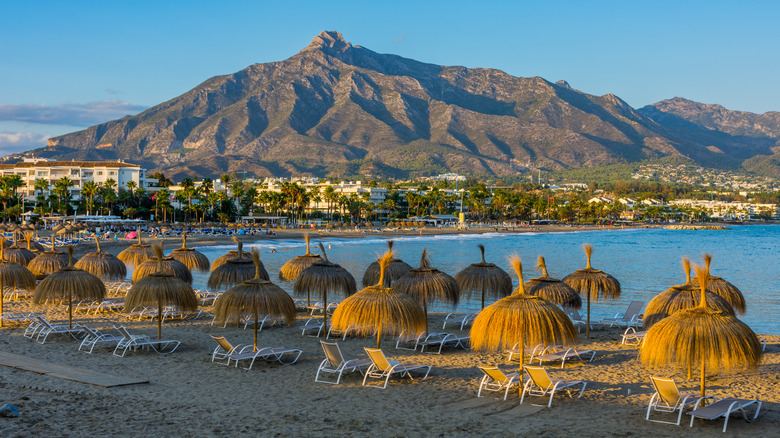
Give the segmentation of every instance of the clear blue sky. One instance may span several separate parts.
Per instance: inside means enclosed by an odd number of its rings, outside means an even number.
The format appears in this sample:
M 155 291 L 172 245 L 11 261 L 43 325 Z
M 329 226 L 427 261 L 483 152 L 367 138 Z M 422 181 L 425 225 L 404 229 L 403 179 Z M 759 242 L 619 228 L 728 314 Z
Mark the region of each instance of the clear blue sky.
M 44 145 L 47 138 L 140 111 L 181 94 L 214 75 L 233 73 L 251 64 L 283 60 L 302 49 L 322 30 L 339 30 L 348 41 L 381 53 L 391 53 L 434 64 L 497 68 L 516 76 L 540 76 L 551 81 L 566 79 L 572 87 L 594 95 L 614 93 L 636 108 L 676 96 L 750 112 L 780 111 L 780 56 L 780 3 L 771 1 L 560 1 L 556 2 L 498 1 L 288 1 L 157 1 L 122 2 L 90 1 L 7 1 L 0 3 L 0 155 Z

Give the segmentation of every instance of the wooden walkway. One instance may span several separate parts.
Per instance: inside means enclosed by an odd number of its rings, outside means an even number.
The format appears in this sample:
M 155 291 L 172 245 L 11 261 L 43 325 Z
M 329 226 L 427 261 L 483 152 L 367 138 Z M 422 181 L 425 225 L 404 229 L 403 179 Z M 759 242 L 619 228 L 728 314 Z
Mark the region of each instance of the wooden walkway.
M 106 388 L 120 386 L 135 384 L 149 383 L 149 380 L 129 378 L 130 377 L 111 375 L 68 366 L 60 365 L 6 352 L 0 351 L 0 365 L 45 375 L 57 378 L 104 387 Z

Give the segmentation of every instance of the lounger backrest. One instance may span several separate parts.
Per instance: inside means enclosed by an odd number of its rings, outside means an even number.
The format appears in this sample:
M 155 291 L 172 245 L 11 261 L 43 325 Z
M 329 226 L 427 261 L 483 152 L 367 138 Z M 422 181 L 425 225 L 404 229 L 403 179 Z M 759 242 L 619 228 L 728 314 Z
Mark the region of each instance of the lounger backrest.
M 372 362 L 378 368 L 384 372 L 392 367 L 384 354 L 381 349 L 367 348 L 363 347 Z
M 124 326 L 120 325 L 119 326 L 115 326 L 115 327 L 125 339 L 130 340 L 128 339 L 132 339 L 132 337 Z
M 233 346 L 222 336 L 220 336 L 210 335 L 214 341 L 215 341 L 219 344 L 221 348 L 228 352 L 234 351 L 233 350 Z
M 344 361 L 343 357 L 340 351 L 340 348 L 337 343 L 333 342 L 327 342 L 321 340 L 321 344 L 324 351 L 329 362 L 332 367 L 337 367 L 341 365 Z
M 654 377 L 650 377 L 654 387 L 660 398 L 670 407 L 676 406 L 680 399 L 680 394 L 678 388 L 673 380 Z
M 582 318 L 578 311 L 572 307 L 567 306 L 563 306 L 562 308 L 564 312 L 565 313 L 574 321 L 580 321 L 583 319 Z
M 549 376 L 544 368 L 538 366 L 524 365 L 524 368 L 536 385 L 541 388 L 546 389 L 550 388 L 553 384 Z
M 640 314 L 644 303 L 643 301 L 631 301 L 624 315 L 624 319 L 630 319 Z
M 484 373 L 494 380 L 499 382 L 503 382 L 507 381 L 507 377 L 499 368 L 494 366 L 490 367 L 486 366 L 478 366 L 479 369 Z

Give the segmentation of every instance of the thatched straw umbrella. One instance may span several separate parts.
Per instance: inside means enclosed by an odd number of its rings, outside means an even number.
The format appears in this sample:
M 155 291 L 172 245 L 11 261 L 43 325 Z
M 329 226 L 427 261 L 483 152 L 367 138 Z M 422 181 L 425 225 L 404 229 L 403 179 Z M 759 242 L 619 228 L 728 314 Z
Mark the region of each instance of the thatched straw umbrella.
M 171 252 L 169 256 L 185 265 L 188 269 L 203 272 L 209 272 L 210 268 L 210 263 L 207 257 L 199 251 L 186 247 L 186 242 L 187 234 L 185 231 L 182 235 L 182 247 Z
M 744 314 L 746 311 L 746 305 L 744 297 L 740 290 L 734 285 L 720 277 L 710 276 L 708 279 L 708 290 L 724 298 L 733 308 L 738 314 Z M 705 266 L 706 264 L 708 272 L 712 259 L 712 255 L 708 254 L 704 254 Z M 698 279 L 693 279 L 693 284 L 698 287 Z
M 302 271 L 295 281 L 293 290 L 297 294 L 303 294 L 305 291 L 307 298 L 307 306 L 310 306 L 310 296 L 311 292 L 318 293 L 321 295 L 323 303 L 323 334 L 327 334 L 327 307 L 328 293 L 342 293 L 349 296 L 357 292 L 356 279 L 345 269 L 339 265 L 329 261 L 325 252 L 324 247 L 320 241 L 319 246 L 323 258 L 315 261 L 312 265 Z
M 542 276 L 530 280 L 524 283 L 524 288 L 527 294 L 539 296 L 556 304 L 577 309 L 581 308 L 582 302 L 581 297 L 578 292 L 562 281 L 549 276 L 546 266 L 545 260 L 543 256 L 539 256 L 536 268 L 542 271 Z
M 392 251 L 388 251 L 379 261 L 380 265 L 380 276 L 376 285 L 367 287 L 342 301 L 333 314 L 333 327 L 338 330 L 346 330 L 352 323 L 366 328 L 356 333 L 363 336 L 368 336 L 376 331 L 377 348 L 381 348 L 382 335 L 389 334 L 395 335 L 404 332 L 410 336 L 414 336 L 424 330 L 426 317 L 423 310 L 414 298 L 385 286 L 384 273 L 393 257 Z
M 485 247 L 482 244 L 478 245 L 481 252 L 481 262 L 472 264 L 456 274 L 454 278 L 458 284 L 461 292 L 466 294 L 469 300 L 474 292 L 481 294 L 481 308 L 485 309 L 485 301 L 486 297 L 493 299 L 500 299 L 510 294 L 512 290 L 512 281 L 510 276 L 502 269 L 494 264 L 485 262 Z
M 706 387 L 706 371 L 721 370 L 727 371 L 736 369 L 757 367 L 761 357 L 761 344 L 755 333 L 745 324 L 732 315 L 728 315 L 708 309 L 706 292 L 709 278 L 708 269 L 696 266 L 701 295 L 699 306 L 677 312 L 658 322 L 647 332 L 640 354 L 641 361 L 649 366 L 664 367 L 672 365 L 690 369 L 700 364 L 700 395 L 704 398 Z
M 25 233 L 25 237 L 27 244 L 26 248 L 31 251 L 35 253 L 36 252 L 40 252 L 45 251 L 45 247 L 36 240 L 34 240 L 35 233 L 34 232 L 34 226 L 33 230 Z
M 28 263 L 27 267 L 38 279 L 42 279 L 51 274 L 63 268 L 68 266 L 70 257 L 65 253 L 56 251 L 56 241 L 54 236 L 52 236 L 52 246 L 51 250 L 40 253 L 32 260 Z
M 213 269 L 207 282 L 208 288 L 213 289 L 229 288 L 244 281 L 249 280 L 253 278 L 257 269 L 259 269 L 261 278 L 265 280 L 271 280 L 261 262 L 259 262 L 259 268 L 256 268 L 252 258 L 247 259 L 243 250 L 243 244 L 238 241 L 238 250 L 235 257 L 229 258 L 223 263 Z
M 248 314 L 254 317 L 254 347 L 257 351 L 258 323 L 259 316 L 266 315 L 283 316 L 288 326 L 294 325 L 296 314 L 296 307 L 291 297 L 281 288 L 268 280 L 261 277 L 258 249 L 252 249 L 252 255 L 255 266 L 255 275 L 253 279 L 244 281 L 221 294 L 214 304 L 215 321 L 222 323 L 232 320 L 240 320 L 243 316 Z
M 5 238 L 0 238 L 0 327 L 2 327 L 3 303 L 3 294 L 6 285 L 15 289 L 24 289 L 30 291 L 34 290 L 36 283 L 35 276 L 26 268 L 16 263 L 5 260 Z
M 138 229 L 137 232 L 138 243 L 134 244 L 120 252 L 116 257 L 129 266 L 137 266 L 153 257 L 153 252 L 149 244 L 144 244 L 142 241 L 140 229 Z
M 102 280 L 115 280 L 113 281 L 123 280 L 127 274 L 127 266 L 115 256 L 101 250 L 98 236 L 94 236 L 97 248 L 96 252 L 92 252 L 85 255 L 75 264 L 76 268 L 82 269 L 96 276 Z
M 385 286 L 389 287 L 393 282 L 400 278 L 412 269 L 408 264 L 399 259 L 393 258 L 388 266 L 384 276 Z M 365 287 L 375 285 L 380 276 L 380 267 L 378 261 L 374 261 L 367 267 L 362 280 L 362 285 Z M 392 252 L 394 241 L 388 241 L 388 251 Z
M 27 233 L 26 238 L 27 242 L 27 246 L 26 248 L 19 245 L 18 242 L 9 249 L 5 251 L 5 255 L 6 259 L 12 262 L 19 264 L 23 266 L 27 266 L 31 260 L 35 258 L 38 255 L 36 253 L 30 250 L 30 244 L 32 233 Z
M 577 342 L 577 332 L 569 317 L 556 305 L 540 297 L 526 294 L 523 285 L 521 258 L 515 255 L 511 257 L 512 265 L 519 278 L 519 287 L 509 296 L 501 299 L 482 310 L 475 319 L 470 332 L 472 350 L 485 351 L 501 351 L 516 344 L 521 348 L 520 375 L 522 385 L 524 354 L 526 345 L 567 345 Z
M 687 257 L 683 257 L 682 261 L 686 277 L 686 283 L 679 285 L 675 285 L 654 297 L 647 305 L 643 318 L 643 328 L 648 329 L 662 319 L 677 312 L 682 310 L 695 308 L 700 304 L 701 294 L 698 287 L 693 285 L 691 281 L 690 268 L 690 261 Z M 705 293 L 707 297 L 707 306 L 711 311 L 720 312 L 726 315 L 734 315 L 734 310 L 730 304 L 723 298 L 707 290 Z
M 251 254 L 246 252 L 241 249 L 243 247 L 243 243 L 239 242 L 237 237 L 233 236 L 232 239 L 240 248 L 237 250 L 230 250 L 228 253 L 224 254 L 213 261 L 211 265 L 211 271 L 213 271 L 220 266 L 229 260 L 238 258 L 246 261 L 253 265 L 253 263 Z M 260 264 L 261 268 L 261 273 L 266 271 L 265 270 L 262 260 Z M 270 280 L 270 277 L 266 278 Z M 251 276 L 247 278 L 248 280 Z M 254 269 L 251 270 L 254 272 Z
M 587 294 L 587 315 L 586 338 L 589 339 L 590 333 L 591 300 L 598 300 L 601 296 L 605 301 L 609 299 L 617 299 L 621 293 L 621 289 L 619 281 L 610 275 L 599 270 L 591 268 L 591 259 L 593 248 L 590 244 L 583 245 L 587 260 L 587 264 L 586 268 L 578 270 L 571 274 L 563 278 L 563 281 L 581 294 Z
M 73 246 L 67 246 L 68 254 L 68 265 L 44 278 L 37 286 L 33 298 L 33 304 L 43 304 L 49 299 L 59 299 L 68 298 L 68 312 L 69 328 L 72 328 L 72 299 L 95 301 L 105 299 L 106 291 L 104 283 L 94 275 L 73 266 Z
M 430 267 L 430 262 L 426 248 L 424 249 L 421 258 L 419 267 L 411 270 L 393 284 L 393 289 L 400 293 L 404 293 L 412 297 L 422 304 L 426 316 L 425 327 L 425 333 L 429 335 L 428 312 L 427 302 L 444 302 L 455 306 L 458 302 L 460 291 L 457 283 L 453 277 L 435 268 Z
M 153 273 L 160 271 L 173 275 L 190 285 L 192 284 L 193 278 L 189 269 L 182 263 L 170 257 L 163 256 L 161 260 L 148 260 L 142 263 L 135 268 L 132 275 L 131 280 L 134 283 L 147 276 Z M 158 245 L 162 248 L 162 242 Z
M 129 313 L 138 306 L 153 305 L 158 305 L 158 339 L 161 339 L 162 311 L 163 306 L 174 306 L 184 311 L 197 309 L 198 299 L 192 287 L 187 283 L 171 273 L 166 272 L 163 263 L 163 250 L 161 245 L 154 245 L 153 249 L 158 263 L 158 270 L 140 279 L 131 286 L 126 295 L 124 311 Z
M 319 254 L 310 254 L 310 234 L 305 234 L 306 248 L 306 252 L 304 255 L 298 256 L 286 262 L 281 268 L 279 272 L 279 278 L 283 280 L 295 280 L 301 272 L 310 266 L 315 262 L 321 260 Z

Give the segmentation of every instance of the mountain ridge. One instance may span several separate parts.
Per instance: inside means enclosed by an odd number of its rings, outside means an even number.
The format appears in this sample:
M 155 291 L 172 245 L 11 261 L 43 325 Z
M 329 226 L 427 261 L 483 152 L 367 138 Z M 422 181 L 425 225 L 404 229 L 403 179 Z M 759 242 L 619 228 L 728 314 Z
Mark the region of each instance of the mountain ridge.
M 493 69 L 434 65 L 390 54 L 380 54 L 346 41 L 339 32 L 323 31 L 306 47 L 286 60 L 251 65 L 235 73 L 211 77 L 187 92 L 137 114 L 50 139 L 47 147 L 32 151 L 35 155 L 61 159 L 127 159 L 175 177 L 184 175 L 213 176 L 240 169 L 261 176 L 339 176 L 343 169 L 357 168 L 359 174 L 400 177 L 441 171 L 502 176 L 537 168 L 561 169 L 636 161 L 674 155 L 685 156 L 707 166 L 735 168 L 750 159 L 772 169 L 772 157 L 780 131 L 780 118 L 757 119 L 752 130 L 739 131 L 738 117 L 748 117 L 707 108 L 703 120 L 693 116 L 690 102 L 659 103 L 636 110 L 615 95 L 593 96 L 571 88 L 567 82 L 552 83 L 540 77 L 521 78 Z M 767 130 L 778 134 L 770 138 Z

